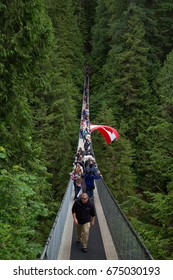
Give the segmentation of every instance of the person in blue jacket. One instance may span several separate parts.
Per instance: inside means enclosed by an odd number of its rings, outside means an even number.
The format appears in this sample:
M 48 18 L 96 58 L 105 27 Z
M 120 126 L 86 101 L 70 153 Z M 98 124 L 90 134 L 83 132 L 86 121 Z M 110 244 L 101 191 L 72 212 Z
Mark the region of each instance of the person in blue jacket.
M 96 179 L 100 179 L 103 177 L 100 174 L 96 175 L 97 174 L 93 174 L 93 171 L 89 171 L 89 172 L 85 174 L 85 181 L 86 187 L 86 191 L 89 197 L 89 198 L 93 198 L 93 189 L 95 188 L 94 184 L 94 180 Z

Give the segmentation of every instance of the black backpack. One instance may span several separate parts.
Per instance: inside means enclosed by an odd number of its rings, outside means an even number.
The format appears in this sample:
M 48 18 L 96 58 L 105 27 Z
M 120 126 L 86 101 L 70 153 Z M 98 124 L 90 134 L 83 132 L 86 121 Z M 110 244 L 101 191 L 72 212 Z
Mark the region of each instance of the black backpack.
M 87 150 L 88 150 L 89 145 L 90 147 L 90 143 L 87 139 L 84 144 L 84 149 Z

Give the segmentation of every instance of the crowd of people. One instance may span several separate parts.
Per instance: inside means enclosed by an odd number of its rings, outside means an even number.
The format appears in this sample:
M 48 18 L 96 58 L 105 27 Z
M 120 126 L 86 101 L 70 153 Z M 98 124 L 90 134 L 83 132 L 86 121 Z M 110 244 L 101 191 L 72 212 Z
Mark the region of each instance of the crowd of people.
M 85 65 L 85 77 L 84 90 L 83 99 L 82 112 L 80 126 L 80 138 L 79 142 L 81 146 L 79 148 L 75 156 L 75 158 L 73 170 L 70 174 L 71 177 L 74 182 L 74 188 L 75 192 L 74 199 L 76 199 L 84 192 L 86 192 L 91 200 L 93 198 L 94 180 L 102 178 L 101 177 L 100 173 L 97 169 L 97 166 L 92 152 L 91 141 L 91 137 L 89 125 L 89 107 L 88 103 L 89 99 L 89 80 L 88 76 L 90 72 L 90 70 L 89 65 Z
M 88 104 L 89 98 L 89 74 L 90 70 L 87 65 L 85 68 L 85 79 L 83 101 L 82 114 L 81 118 L 80 127 L 80 137 L 79 142 L 81 145 L 76 153 L 75 158 L 73 165 L 73 170 L 70 174 L 71 178 L 74 183 L 74 203 L 72 207 L 72 212 L 74 223 L 77 228 L 77 236 L 76 245 L 82 245 L 82 251 L 87 253 L 87 248 L 88 242 L 90 225 L 94 225 L 95 217 L 96 213 L 95 212 L 94 199 L 93 201 L 95 184 L 94 181 L 103 178 L 99 171 L 96 164 L 94 156 L 92 152 L 91 138 L 89 126 L 89 108 Z
M 93 199 L 93 191 L 95 187 L 94 180 L 102 178 L 101 174 L 100 173 L 97 168 L 94 157 L 90 149 L 82 150 L 81 146 L 76 154 L 75 159 L 73 170 L 70 174 L 71 178 L 74 182 L 74 190 L 75 192 L 74 199 L 77 199 L 83 192 L 87 193 L 90 199 Z M 91 141 L 87 139 L 86 138 L 84 145 L 89 142 Z M 90 146 L 91 143 L 89 143 L 89 148 Z
M 74 165 L 72 173 L 70 173 L 72 179 L 74 183 L 74 199 L 75 201 L 72 207 L 72 212 L 74 223 L 76 226 L 77 230 L 76 245 L 82 245 L 82 251 L 86 253 L 88 244 L 89 234 L 90 225 L 94 225 L 95 219 L 95 209 L 93 197 L 94 196 L 93 192 L 95 187 L 94 180 L 103 178 L 98 170 L 95 161 L 94 157 L 90 149 L 86 149 L 84 150 L 80 147 L 76 153 Z M 85 146 L 86 141 L 89 141 L 91 146 L 90 138 L 87 139 L 83 141 Z

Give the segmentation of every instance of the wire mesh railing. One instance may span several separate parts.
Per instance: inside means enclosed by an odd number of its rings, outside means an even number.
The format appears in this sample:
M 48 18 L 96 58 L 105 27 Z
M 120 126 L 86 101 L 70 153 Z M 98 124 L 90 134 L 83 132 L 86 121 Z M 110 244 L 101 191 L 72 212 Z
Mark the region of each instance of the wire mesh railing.
M 112 238 L 116 248 L 119 259 L 126 260 L 149 260 L 153 259 L 151 255 L 137 234 L 133 228 L 115 200 L 111 194 L 105 183 L 103 179 L 95 181 L 97 189 L 101 203 L 107 222 Z
M 47 241 L 40 259 L 56 260 L 58 257 L 59 252 L 62 238 L 64 229 L 65 223 L 67 217 L 69 205 L 69 203 L 71 196 L 73 188 L 73 184 L 72 180 L 70 180 L 65 194 L 64 195 L 61 205 L 59 209 L 52 228 L 47 240 Z

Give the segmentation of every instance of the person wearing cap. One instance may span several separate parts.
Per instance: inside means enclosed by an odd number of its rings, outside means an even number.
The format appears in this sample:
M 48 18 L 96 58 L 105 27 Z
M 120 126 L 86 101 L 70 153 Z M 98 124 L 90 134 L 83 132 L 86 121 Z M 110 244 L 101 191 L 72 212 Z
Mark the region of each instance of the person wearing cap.
M 95 212 L 95 207 L 93 203 L 89 200 L 88 195 L 87 193 L 82 193 L 80 198 L 75 201 L 72 207 L 72 213 L 74 222 L 77 227 L 77 238 L 76 245 L 82 245 L 82 251 L 86 253 L 87 251 L 88 242 L 89 236 L 90 225 L 94 225 L 96 213 Z

